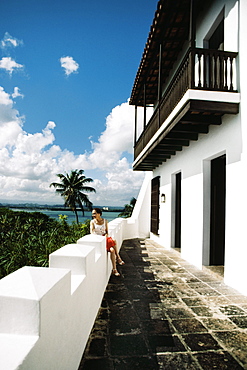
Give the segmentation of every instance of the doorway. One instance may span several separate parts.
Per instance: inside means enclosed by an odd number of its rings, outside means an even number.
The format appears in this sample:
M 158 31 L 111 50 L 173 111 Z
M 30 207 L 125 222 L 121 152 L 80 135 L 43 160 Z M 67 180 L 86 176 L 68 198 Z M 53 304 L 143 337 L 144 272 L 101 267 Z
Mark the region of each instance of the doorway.
M 208 47 L 209 49 L 218 50 L 224 50 L 224 20 L 223 18 L 211 36 L 208 41 Z
M 217 158 L 216 158 L 211 161 L 211 177 L 210 216 L 210 257 L 209 261 L 210 265 L 219 266 L 224 266 L 225 252 L 225 225 L 226 185 L 226 155 L 223 155 Z
M 151 232 L 157 235 L 158 235 L 159 229 L 159 204 L 160 184 L 160 176 L 158 176 L 152 179 L 151 188 Z
M 175 248 L 177 248 L 181 249 L 181 172 L 180 172 L 176 174 L 175 179 L 176 180 L 175 185 Z

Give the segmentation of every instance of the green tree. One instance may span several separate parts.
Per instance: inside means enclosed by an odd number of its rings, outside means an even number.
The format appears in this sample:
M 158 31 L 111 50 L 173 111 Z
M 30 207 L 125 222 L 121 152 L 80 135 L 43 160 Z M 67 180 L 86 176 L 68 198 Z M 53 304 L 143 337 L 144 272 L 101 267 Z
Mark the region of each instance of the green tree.
M 84 224 L 81 223 L 77 224 L 75 222 L 68 224 L 64 219 L 62 222 L 54 219 L 42 213 L 38 212 L 11 211 L 10 209 L 0 207 L 0 279 L 9 274 L 24 266 L 39 266 L 47 267 L 49 264 L 49 255 L 56 250 L 68 244 L 74 244 L 77 240 L 85 235 L 90 233 L 90 220 L 86 220 Z
M 134 197 L 130 200 L 130 204 L 126 204 L 124 207 L 123 211 L 117 216 L 122 217 L 126 218 L 131 217 L 136 201 L 137 200 Z
M 55 187 L 57 193 L 61 195 L 64 199 L 65 203 L 64 204 L 65 206 L 70 208 L 75 214 L 77 224 L 79 223 L 77 209 L 77 205 L 81 210 L 84 216 L 84 209 L 83 204 L 90 209 L 92 208 L 92 203 L 84 192 L 96 192 L 94 188 L 86 185 L 94 180 L 90 178 L 85 177 L 83 170 L 72 170 L 69 175 L 68 173 L 62 174 L 56 174 L 62 182 L 58 183 L 54 182 L 49 185 Z

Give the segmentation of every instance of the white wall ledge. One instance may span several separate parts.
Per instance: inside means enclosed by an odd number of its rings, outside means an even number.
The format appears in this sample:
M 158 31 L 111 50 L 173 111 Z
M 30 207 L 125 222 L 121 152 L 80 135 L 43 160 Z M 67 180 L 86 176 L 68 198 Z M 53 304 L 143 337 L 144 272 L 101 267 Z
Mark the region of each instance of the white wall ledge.
M 36 344 L 40 336 L 22 335 L 18 335 L 0 334 L 0 343 L 1 347 L 0 354 L 1 352 L 0 359 L 0 369 L 4 370 L 5 369 L 19 369 L 24 359 Z

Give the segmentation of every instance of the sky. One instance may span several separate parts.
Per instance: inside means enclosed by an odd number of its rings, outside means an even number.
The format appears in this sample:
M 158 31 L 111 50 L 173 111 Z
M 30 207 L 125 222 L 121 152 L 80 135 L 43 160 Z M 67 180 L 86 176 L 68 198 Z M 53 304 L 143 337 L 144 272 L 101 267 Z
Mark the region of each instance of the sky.
M 137 197 L 144 177 L 144 173 L 132 170 L 133 154 L 134 108 L 128 104 L 134 81 L 157 6 L 157 0 L 71 0 L 67 2 L 60 0 L 1 0 L 0 5 L 1 20 L 0 25 L 0 202 L 27 202 L 55 204 L 63 204 L 63 199 L 55 193 L 55 189 L 49 187 L 50 183 L 59 181 L 57 173 L 65 174 L 75 169 L 83 169 L 85 176 L 94 179 L 91 184 L 96 190 L 96 194 L 88 194 L 90 200 L 96 205 L 121 206 L 128 203 L 132 197 Z M 138 115 L 141 126 L 142 110 Z

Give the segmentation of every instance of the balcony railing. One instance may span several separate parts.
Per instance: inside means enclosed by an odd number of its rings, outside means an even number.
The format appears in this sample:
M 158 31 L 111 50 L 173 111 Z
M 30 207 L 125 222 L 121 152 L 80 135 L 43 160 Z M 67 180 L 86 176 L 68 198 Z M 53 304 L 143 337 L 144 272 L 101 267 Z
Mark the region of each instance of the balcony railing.
M 236 83 L 236 58 L 239 53 L 207 49 L 195 48 L 188 51 L 167 88 L 164 93 L 162 98 L 148 124 L 136 143 L 135 146 L 134 156 L 137 157 L 157 131 L 161 125 L 169 116 L 188 89 L 227 92 L 237 92 Z

